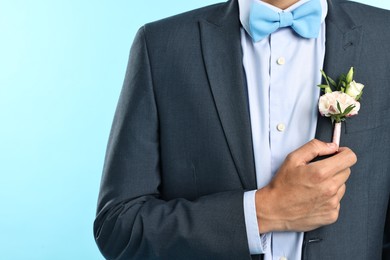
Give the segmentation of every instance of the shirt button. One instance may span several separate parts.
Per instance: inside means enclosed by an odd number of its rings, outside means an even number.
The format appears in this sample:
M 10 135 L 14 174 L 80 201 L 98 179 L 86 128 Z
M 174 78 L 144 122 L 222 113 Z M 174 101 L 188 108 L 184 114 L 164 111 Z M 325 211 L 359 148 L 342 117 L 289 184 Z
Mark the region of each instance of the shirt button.
M 289 260 L 285 257 L 280 257 L 280 259 L 278 260 Z
M 277 59 L 277 64 L 280 65 L 284 65 L 285 63 L 286 62 L 284 57 L 281 57 Z
M 278 128 L 276 129 L 280 132 L 284 132 L 286 128 L 286 127 L 283 123 L 279 123 L 276 128 Z

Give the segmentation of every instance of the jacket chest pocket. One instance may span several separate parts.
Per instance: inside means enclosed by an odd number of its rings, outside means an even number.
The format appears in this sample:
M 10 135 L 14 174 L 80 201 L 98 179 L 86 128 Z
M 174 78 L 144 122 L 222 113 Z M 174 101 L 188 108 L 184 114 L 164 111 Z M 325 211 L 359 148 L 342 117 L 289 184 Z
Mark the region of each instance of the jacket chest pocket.
M 350 134 L 382 127 L 390 126 L 390 107 L 384 109 L 375 109 L 371 110 L 364 115 L 361 113 L 353 117 L 347 119 L 345 123 L 345 134 Z

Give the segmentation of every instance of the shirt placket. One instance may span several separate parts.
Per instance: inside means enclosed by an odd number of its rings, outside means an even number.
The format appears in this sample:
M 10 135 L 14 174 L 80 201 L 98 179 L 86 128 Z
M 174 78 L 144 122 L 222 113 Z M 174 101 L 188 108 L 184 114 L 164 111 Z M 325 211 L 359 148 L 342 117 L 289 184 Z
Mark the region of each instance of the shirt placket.
M 291 112 L 288 108 L 289 107 L 286 88 L 286 82 L 288 82 L 289 72 L 289 58 L 286 52 L 288 47 L 285 40 L 289 32 L 285 29 L 281 29 L 270 35 L 270 47 L 271 51 L 270 60 L 270 82 L 269 109 L 270 113 L 269 118 L 269 132 L 271 155 L 271 166 L 272 174 L 275 175 L 280 166 L 283 161 L 284 155 L 286 150 L 283 146 L 284 139 L 287 131 L 289 131 L 289 127 L 288 123 Z M 286 241 L 277 241 L 281 238 L 276 234 L 272 234 L 272 259 L 275 260 L 286 259 L 285 251 L 283 245 Z

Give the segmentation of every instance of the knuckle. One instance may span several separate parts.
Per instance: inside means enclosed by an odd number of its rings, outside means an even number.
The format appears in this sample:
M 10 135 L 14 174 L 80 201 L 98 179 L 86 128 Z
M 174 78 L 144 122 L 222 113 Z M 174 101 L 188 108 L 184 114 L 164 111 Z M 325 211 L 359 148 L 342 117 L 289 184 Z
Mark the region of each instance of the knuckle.
M 344 196 L 346 191 L 345 187 L 340 187 L 340 188 L 337 193 L 337 196 L 340 201 L 341 201 L 341 200 Z
M 352 162 L 350 163 L 355 164 L 357 161 L 357 155 L 349 148 L 345 148 L 345 152 L 347 153 L 348 157 L 348 159 Z
M 337 209 L 339 206 L 339 201 L 337 197 L 335 197 L 330 200 L 329 201 L 329 205 L 331 209 Z
M 329 216 L 328 221 L 329 219 L 329 224 L 333 224 L 334 223 L 338 220 L 339 214 L 339 210 L 334 210 L 330 212 L 328 218 Z
M 354 165 L 357 161 L 357 156 L 351 149 L 351 158 L 352 156 L 351 160 L 353 163 Z
M 321 183 L 321 181 L 322 183 L 324 179 L 322 175 L 320 174 L 313 174 L 311 177 L 311 179 L 312 183 L 317 184 L 317 185 Z
M 310 143 L 313 147 L 314 148 L 317 150 L 318 150 L 322 143 L 322 142 L 317 139 L 312 139 L 310 142 Z
M 310 141 L 313 145 L 318 145 L 322 142 L 315 138 Z
M 295 153 L 293 152 L 287 155 L 285 160 L 287 163 L 291 163 L 296 161 L 298 159 Z
M 339 187 L 334 183 L 333 183 L 326 185 L 323 189 L 323 194 L 324 196 L 330 198 L 328 197 L 333 197 L 337 194 L 338 190 Z
M 317 174 L 319 178 L 324 179 L 325 179 L 328 174 L 328 172 L 324 169 L 326 168 L 321 168 L 317 170 Z
M 345 193 L 346 191 L 346 184 L 344 183 L 340 188 L 338 192 L 341 193 L 342 197 Z
M 321 168 L 316 170 L 315 174 L 312 175 L 313 181 L 316 183 L 320 183 L 324 181 L 327 177 L 328 173 L 324 168 Z
M 339 173 L 341 174 L 345 177 L 346 181 L 345 179 L 346 182 L 347 178 L 348 180 L 351 174 L 351 170 L 352 169 L 349 168 L 345 169 L 341 172 Z

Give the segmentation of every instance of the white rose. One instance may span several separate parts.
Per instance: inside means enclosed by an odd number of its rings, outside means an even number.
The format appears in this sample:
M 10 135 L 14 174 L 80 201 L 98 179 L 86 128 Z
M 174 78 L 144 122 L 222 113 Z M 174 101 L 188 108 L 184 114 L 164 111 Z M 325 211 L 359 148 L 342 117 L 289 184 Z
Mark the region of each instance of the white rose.
M 345 93 L 354 98 L 355 99 L 359 96 L 362 91 L 364 87 L 364 85 L 360 83 L 358 83 L 354 81 L 352 81 L 347 87 L 345 91 Z
M 346 108 L 352 105 L 356 106 L 352 109 L 352 111 L 345 117 L 349 117 L 358 114 L 358 112 L 360 108 L 360 103 L 357 101 L 352 97 L 344 93 L 339 91 L 334 91 L 336 92 L 327 93 L 321 96 L 319 100 L 319 109 L 320 113 L 322 116 L 331 117 L 332 115 L 336 115 L 341 113 L 345 111 Z M 341 111 L 337 108 L 337 101 L 338 101 L 340 105 Z

